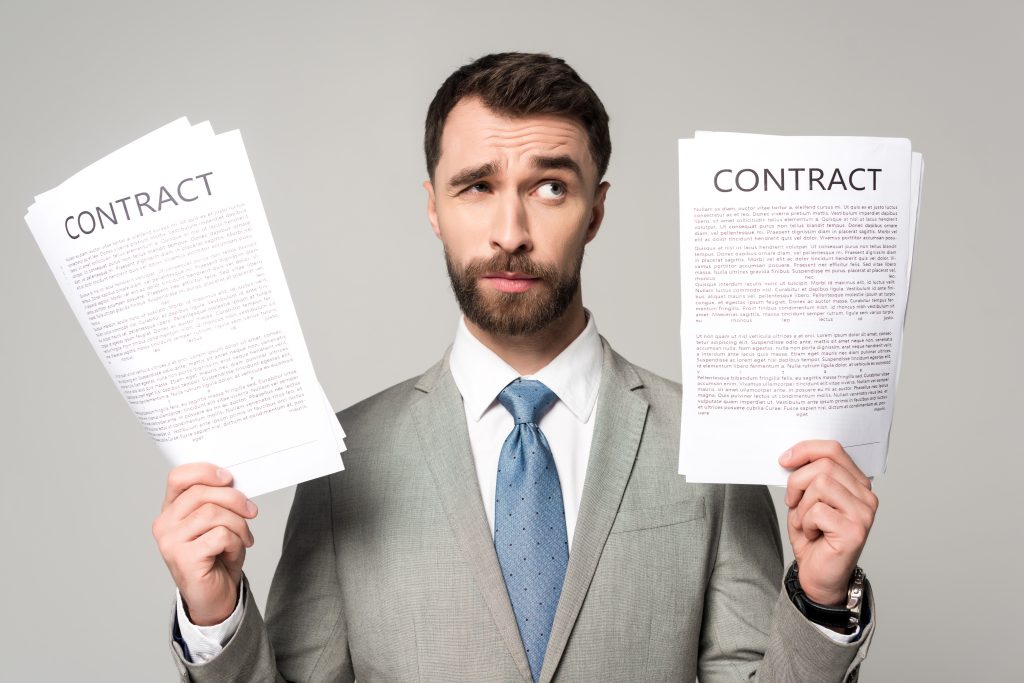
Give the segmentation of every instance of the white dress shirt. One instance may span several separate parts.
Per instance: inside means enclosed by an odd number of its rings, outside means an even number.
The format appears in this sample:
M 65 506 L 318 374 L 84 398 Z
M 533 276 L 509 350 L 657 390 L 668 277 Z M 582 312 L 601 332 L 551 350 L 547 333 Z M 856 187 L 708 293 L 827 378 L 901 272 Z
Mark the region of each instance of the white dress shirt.
M 571 549 L 591 446 L 603 361 L 603 350 L 593 317 L 590 315 L 584 331 L 550 363 L 533 375 L 522 376 L 470 333 L 463 319 L 459 324 L 449 359 L 452 376 L 463 398 L 467 426 L 484 507 L 493 537 L 497 468 L 502 446 L 514 427 L 514 417 L 497 399 L 499 393 L 511 382 L 521 377 L 540 381 L 559 397 L 538 423 L 550 446 L 559 478 L 565 510 L 568 544 Z
M 449 358 L 449 365 L 455 383 L 463 398 L 467 426 L 484 508 L 493 537 L 495 496 L 498 462 L 502 445 L 514 426 L 513 415 L 496 400 L 501 390 L 511 382 L 521 377 L 540 381 L 555 393 L 558 399 L 538 423 L 551 448 L 562 491 L 568 544 L 571 549 L 590 452 L 603 362 L 603 349 L 593 316 L 587 311 L 587 325 L 581 334 L 549 364 L 533 375 L 522 376 L 474 336 L 461 318 Z M 195 662 L 207 661 L 218 654 L 237 629 L 241 613 L 242 595 L 234 612 L 223 624 L 197 628 L 187 620 L 179 593 L 177 606 L 179 628 Z M 837 642 L 853 642 L 860 634 L 845 636 L 815 624 L 824 633 Z

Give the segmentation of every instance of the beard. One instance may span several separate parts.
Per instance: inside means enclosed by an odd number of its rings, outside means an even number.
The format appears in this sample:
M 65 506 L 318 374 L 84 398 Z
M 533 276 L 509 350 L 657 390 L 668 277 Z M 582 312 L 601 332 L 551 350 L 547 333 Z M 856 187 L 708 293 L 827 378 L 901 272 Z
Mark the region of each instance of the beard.
M 445 249 L 445 259 L 452 289 L 464 316 L 490 334 L 517 336 L 533 334 L 545 328 L 564 314 L 579 288 L 583 256 L 582 249 L 572 268 L 563 272 L 554 267 L 536 263 L 524 254 L 501 252 L 487 260 L 473 260 L 463 268 L 456 266 Z M 516 293 L 491 290 L 483 292 L 478 279 L 487 272 L 514 272 L 538 278 L 540 282 L 526 291 Z

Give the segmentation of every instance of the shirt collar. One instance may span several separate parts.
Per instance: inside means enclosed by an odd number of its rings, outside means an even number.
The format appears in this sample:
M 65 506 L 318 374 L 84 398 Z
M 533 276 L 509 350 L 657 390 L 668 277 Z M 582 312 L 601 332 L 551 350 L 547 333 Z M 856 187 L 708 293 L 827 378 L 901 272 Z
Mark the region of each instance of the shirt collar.
M 524 378 L 541 381 L 554 392 L 579 421 L 587 423 L 595 406 L 601 377 L 603 351 L 593 315 L 587 310 L 588 323 L 582 333 L 552 361 L 536 373 Z M 521 375 L 474 336 L 465 325 L 464 318 L 460 318 L 449 360 L 449 365 L 456 385 L 462 395 L 469 416 L 475 421 L 479 421 L 504 387 Z

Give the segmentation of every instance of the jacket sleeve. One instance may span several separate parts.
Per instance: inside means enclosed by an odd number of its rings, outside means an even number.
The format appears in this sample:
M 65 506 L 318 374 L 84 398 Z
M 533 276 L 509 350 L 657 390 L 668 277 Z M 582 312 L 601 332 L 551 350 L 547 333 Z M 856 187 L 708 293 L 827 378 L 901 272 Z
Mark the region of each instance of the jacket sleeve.
M 702 683 L 734 683 L 738 681 L 781 682 L 854 682 L 857 678 L 859 664 L 865 656 L 874 630 L 874 608 L 871 623 L 865 626 L 859 639 L 850 645 L 835 642 L 813 625 L 795 608 L 782 585 L 782 544 L 775 509 L 767 489 L 762 486 L 728 485 L 724 496 L 714 568 L 706 591 L 699 663 L 699 678 Z
M 266 623 L 262 618 L 247 583 L 242 620 L 237 631 L 218 656 L 205 663 L 194 664 L 186 660 L 179 645 L 172 641 L 172 649 L 181 680 L 202 683 L 285 682 L 354 681 L 348 649 L 341 592 L 338 580 L 333 529 L 333 507 L 329 476 L 298 485 L 286 527 L 281 558 L 276 570 L 268 599 Z

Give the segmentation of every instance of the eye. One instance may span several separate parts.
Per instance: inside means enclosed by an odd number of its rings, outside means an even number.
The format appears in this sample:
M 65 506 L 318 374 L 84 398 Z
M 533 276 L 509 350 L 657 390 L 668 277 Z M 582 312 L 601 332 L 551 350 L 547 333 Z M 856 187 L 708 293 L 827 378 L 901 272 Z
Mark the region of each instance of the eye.
M 489 185 L 485 182 L 478 182 L 473 184 L 466 187 L 462 192 L 469 193 L 484 193 L 489 191 Z
M 549 181 L 540 185 L 538 189 L 539 196 L 545 199 L 559 199 L 565 196 L 566 192 L 566 188 L 562 183 L 554 181 Z

